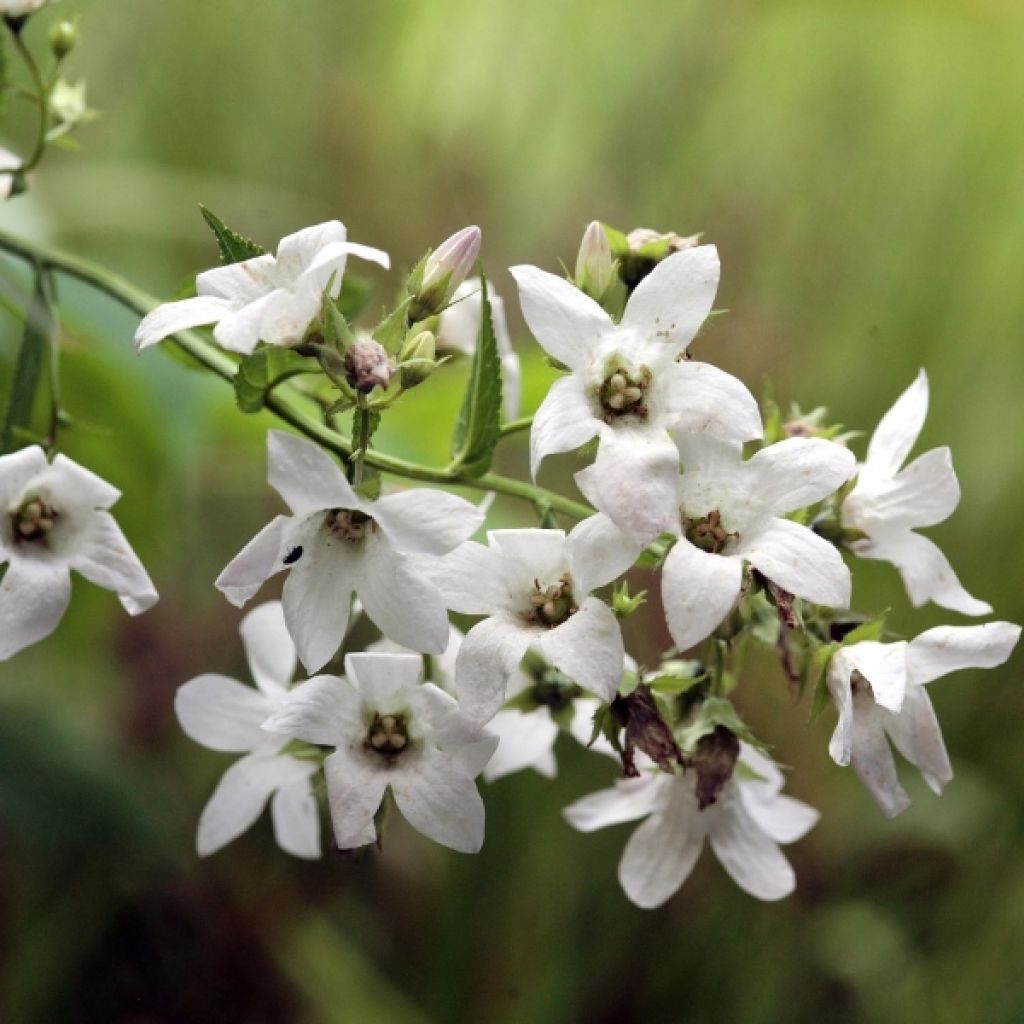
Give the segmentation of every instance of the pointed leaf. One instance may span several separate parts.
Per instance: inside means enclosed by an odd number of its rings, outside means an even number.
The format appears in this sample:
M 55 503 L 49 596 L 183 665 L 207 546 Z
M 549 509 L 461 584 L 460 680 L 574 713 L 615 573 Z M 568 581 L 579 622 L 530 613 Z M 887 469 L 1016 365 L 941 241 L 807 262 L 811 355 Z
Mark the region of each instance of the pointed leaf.
M 267 395 L 274 386 L 287 378 L 304 373 L 313 373 L 319 371 L 319 364 L 313 359 L 303 357 L 291 349 L 265 345 L 242 359 L 234 380 L 236 402 L 241 411 L 247 413 L 259 412 L 264 406 Z
M 241 262 L 264 254 L 268 251 L 258 244 L 234 231 L 208 209 L 200 204 L 200 210 L 205 220 L 216 236 L 221 257 L 222 263 L 226 265 Z

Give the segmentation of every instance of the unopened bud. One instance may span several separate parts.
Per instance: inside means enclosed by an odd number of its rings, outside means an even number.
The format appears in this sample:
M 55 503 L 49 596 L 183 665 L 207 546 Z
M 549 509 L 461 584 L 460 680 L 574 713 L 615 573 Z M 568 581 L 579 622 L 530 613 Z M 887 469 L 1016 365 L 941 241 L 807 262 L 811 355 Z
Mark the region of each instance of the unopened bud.
M 361 339 L 354 342 L 348 349 L 344 357 L 348 383 L 359 392 L 368 393 L 376 387 L 386 388 L 395 372 L 396 368 L 383 346 L 373 339 Z
M 740 753 L 740 744 L 738 738 L 726 727 L 719 725 L 710 733 L 705 735 L 698 741 L 693 761 L 697 777 L 696 788 L 698 807 L 701 810 L 716 802 L 722 790 L 731 777 Z
M 682 754 L 675 740 L 670 727 L 661 714 L 650 688 L 644 684 L 640 684 L 629 695 L 616 697 L 611 704 L 611 711 L 624 730 L 625 742 L 622 755 L 625 775 L 635 777 L 640 774 L 635 764 L 635 750 L 638 749 L 648 756 L 665 772 L 674 773 L 676 765 L 682 763 Z
M 626 237 L 627 248 L 623 253 L 616 252 L 620 259 L 620 276 L 630 292 L 651 272 L 658 263 L 673 253 L 695 247 L 699 241 L 700 235 L 684 237 L 672 232 L 664 233 L 644 228 L 638 228 L 631 231 Z
M 399 357 L 399 362 L 404 363 L 411 360 L 426 359 L 433 360 L 436 354 L 436 340 L 433 332 L 424 330 L 410 336 L 405 342 L 400 350 Z
M 79 40 L 79 29 L 75 22 L 68 20 L 62 20 L 52 25 L 49 34 L 49 43 L 54 56 L 59 60 L 64 59 L 75 47 Z
M 438 313 L 447 305 L 457 288 L 464 282 L 475 266 L 479 257 L 482 238 L 481 230 L 476 226 L 470 226 L 459 231 L 444 241 L 428 257 L 409 312 L 410 320 L 417 322 Z
M 597 221 L 592 221 L 585 231 L 577 257 L 575 272 L 575 283 L 578 288 L 599 302 L 612 284 L 614 277 L 614 267 L 612 255 L 607 236 L 602 224 Z

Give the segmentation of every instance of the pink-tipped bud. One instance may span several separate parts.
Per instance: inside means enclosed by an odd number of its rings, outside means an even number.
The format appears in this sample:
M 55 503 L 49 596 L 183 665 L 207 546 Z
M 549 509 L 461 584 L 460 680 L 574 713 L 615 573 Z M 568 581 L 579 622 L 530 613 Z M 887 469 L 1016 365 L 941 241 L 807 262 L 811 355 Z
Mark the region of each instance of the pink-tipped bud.
M 479 257 L 483 233 L 478 226 L 469 226 L 458 231 L 443 242 L 429 255 L 424 266 L 422 278 L 416 293 L 411 312 L 413 320 L 420 320 L 440 312 L 450 300 L 453 294 L 474 269 Z
M 577 257 L 575 272 L 575 282 L 578 288 L 599 302 L 606 293 L 613 282 L 615 273 L 612 255 L 606 233 L 601 223 L 593 220 L 588 226 L 584 234 Z

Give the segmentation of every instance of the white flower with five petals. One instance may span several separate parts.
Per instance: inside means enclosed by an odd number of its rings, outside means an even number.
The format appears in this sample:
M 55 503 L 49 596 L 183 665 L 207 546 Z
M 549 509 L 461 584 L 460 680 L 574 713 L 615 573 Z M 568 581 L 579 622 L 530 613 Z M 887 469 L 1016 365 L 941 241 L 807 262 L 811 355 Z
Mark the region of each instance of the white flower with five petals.
M 842 526 L 864 532 L 867 538 L 851 543 L 852 550 L 861 557 L 891 562 L 899 571 L 915 608 L 933 600 L 939 606 L 970 615 L 991 614 L 992 606 L 971 596 L 963 587 L 942 551 L 929 539 L 913 531 L 945 521 L 959 504 L 960 490 L 948 447 L 934 448 L 902 467 L 921 431 L 927 412 L 929 395 L 927 375 L 923 371 L 882 418 L 869 443 L 867 456 L 841 509 Z
M 149 577 L 108 509 L 119 499 L 121 492 L 88 470 L 59 453 L 50 464 L 42 448 L 36 444 L 0 458 L 0 564 L 8 563 L 0 584 L 0 660 L 4 660 L 52 633 L 66 610 L 71 596 L 71 569 L 93 582 L 116 593 L 128 614 L 137 615 L 154 604 L 158 596 Z
M 484 807 L 474 781 L 492 754 L 498 739 L 464 719 L 455 700 L 432 683 L 421 683 L 422 659 L 414 654 L 364 653 L 345 656 L 345 677 L 317 676 L 294 690 L 267 722 L 266 727 L 309 743 L 336 748 L 323 762 L 336 843 L 341 850 L 372 844 L 377 838 L 374 817 L 389 787 L 400 812 L 413 827 L 436 842 L 464 853 L 478 852 L 484 837 Z
M 240 623 L 241 636 L 256 689 L 221 674 L 203 674 L 180 686 L 175 699 L 175 711 L 183 729 L 193 740 L 215 751 L 246 753 L 226 771 L 201 814 L 197 835 L 198 855 L 209 856 L 242 834 L 256 822 L 269 800 L 275 837 L 280 848 L 298 857 L 310 859 L 320 857 L 320 822 L 311 780 L 319 768 L 318 762 L 284 753 L 290 739 L 263 729 L 263 723 L 286 697 L 296 666 L 296 652 L 286 629 L 280 602 L 269 602 L 252 609 Z
M 267 253 L 248 260 L 211 269 L 196 277 L 197 296 L 161 305 L 144 317 L 135 334 L 135 346 L 140 351 L 179 331 L 202 325 L 215 324 L 214 339 L 225 349 L 245 354 L 251 353 L 260 341 L 279 346 L 292 346 L 301 342 L 308 328 L 320 311 L 324 290 L 329 286 L 332 299 L 338 297 L 348 256 L 353 255 L 389 267 L 389 256 L 379 249 L 347 241 L 346 227 L 338 221 L 330 221 L 292 234 L 280 241 L 276 255 Z
M 268 481 L 290 507 L 292 515 L 278 515 L 225 567 L 215 584 L 235 605 L 244 605 L 272 575 L 287 568 L 290 572 L 282 593 L 285 617 L 301 661 L 310 673 L 321 669 L 339 649 L 349 620 L 352 595 L 356 594 L 367 616 L 391 639 L 414 650 L 440 654 L 448 643 L 449 627 L 444 597 L 423 572 L 435 556 L 446 554 L 466 540 L 483 523 L 484 515 L 476 506 L 452 494 L 425 488 L 388 494 L 374 501 L 357 494 L 335 462 L 318 445 L 293 435 L 271 430 L 268 437 Z
M 777 900 L 790 894 L 795 887 L 795 873 L 778 846 L 800 840 L 818 820 L 818 811 L 782 793 L 783 775 L 768 759 L 744 743 L 740 760 L 756 775 L 752 778 L 737 770 L 725 784 L 715 802 L 700 810 L 696 792 L 696 772 L 672 776 L 660 771 L 647 771 L 639 777 L 616 781 L 615 787 L 586 796 L 565 809 L 564 814 L 570 825 L 583 832 L 646 818 L 628 841 L 618 869 L 619 881 L 629 899 L 642 908 L 657 908 L 677 892 L 694 867 L 707 838 L 719 861 L 739 887 L 760 900 Z
M 953 671 L 966 668 L 993 668 L 1006 661 L 1020 637 L 1021 627 L 1005 622 L 995 622 L 973 627 L 936 627 L 908 642 L 883 643 L 867 641 L 840 648 L 828 663 L 827 685 L 838 710 L 839 719 L 828 750 L 838 765 L 851 765 L 884 814 L 892 818 L 910 805 L 910 798 L 900 784 L 889 740 L 909 762 L 918 767 L 930 788 L 938 794 L 954 776 L 933 707 L 924 685 Z
M 620 322 L 615 323 L 599 305 L 568 282 L 531 266 L 512 267 L 527 325 L 548 354 L 572 371 L 555 382 L 534 418 L 531 435 L 531 467 L 534 478 L 545 455 L 573 451 L 597 435 L 600 439 L 594 479 L 601 507 L 620 528 L 645 543 L 662 531 L 673 514 L 679 456 L 667 430 L 707 432 L 729 440 L 743 441 L 761 436 L 762 428 L 757 404 L 742 382 L 711 365 L 684 359 L 686 351 L 712 307 L 719 279 L 719 260 L 714 246 L 703 246 L 670 255 L 643 279 L 632 294 Z

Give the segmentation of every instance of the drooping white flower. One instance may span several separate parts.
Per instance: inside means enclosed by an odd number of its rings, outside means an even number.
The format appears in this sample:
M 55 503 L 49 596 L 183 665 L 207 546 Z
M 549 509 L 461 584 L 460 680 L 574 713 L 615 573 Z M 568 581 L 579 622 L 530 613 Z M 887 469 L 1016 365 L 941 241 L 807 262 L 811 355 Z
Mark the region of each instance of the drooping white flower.
M 341 850 L 373 843 L 377 838 L 374 817 L 389 786 L 399 810 L 413 827 L 436 842 L 462 852 L 473 853 L 481 848 L 484 832 L 484 807 L 474 782 L 498 743 L 495 737 L 466 721 L 455 700 L 431 683 L 419 683 L 423 661 L 419 656 L 387 653 L 347 654 L 344 678 L 319 675 L 294 690 L 266 723 L 266 727 L 311 743 L 336 748 L 323 762 L 336 843 Z
M 673 776 L 660 771 L 617 781 L 614 787 L 582 798 L 565 809 L 564 816 L 573 827 L 584 832 L 646 818 L 627 843 L 618 871 L 619 881 L 629 899 L 644 909 L 662 905 L 680 888 L 696 864 L 706 837 L 719 861 L 740 888 L 761 900 L 777 900 L 790 894 L 795 887 L 794 871 L 778 846 L 800 840 L 818 820 L 818 811 L 781 793 L 784 779 L 778 769 L 756 750 L 744 744 L 741 757 L 756 777 L 736 770 L 713 803 L 701 810 L 697 801 L 695 771 Z
M 8 563 L 0 585 L 0 660 L 4 660 L 49 635 L 56 627 L 70 602 L 72 569 L 92 582 L 116 593 L 129 614 L 137 615 L 156 603 L 158 596 L 149 577 L 108 509 L 119 499 L 121 492 L 88 470 L 59 453 L 49 464 L 42 448 L 36 444 L 0 458 L 0 564 Z
M 962 668 L 992 668 L 1004 663 L 1020 637 L 1021 627 L 1005 622 L 995 622 L 973 627 L 938 627 L 924 632 L 908 643 L 863 642 L 840 648 L 831 659 L 826 682 L 840 715 L 828 750 L 838 765 L 851 765 L 884 814 L 892 818 L 910 805 L 910 798 L 900 784 L 889 740 L 909 762 L 918 767 L 930 788 L 938 794 L 954 776 L 935 713 L 924 685 L 935 679 Z
M 742 383 L 712 365 L 683 359 L 687 348 L 711 310 L 719 279 L 719 259 L 714 246 L 702 246 L 675 253 L 662 261 L 635 289 L 618 324 L 597 303 L 566 281 L 531 266 L 513 267 L 527 324 L 544 349 L 572 372 L 555 382 L 535 416 L 531 434 L 531 469 L 535 478 L 544 456 L 574 450 L 596 436 L 600 438 L 594 481 L 602 509 L 623 529 L 644 544 L 663 530 L 674 515 L 679 456 L 667 430 L 706 432 L 728 440 L 743 441 L 762 436 L 758 405 Z
M 456 662 L 456 693 L 468 716 L 482 722 L 491 719 L 505 700 L 508 683 L 529 648 L 534 647 L 553 665 L 582 687 L 608 701 L 614 696 L 622 676 L 624 653 L 620 627 L 611 609 L 590 592 L 618 577 L 631 565 L 636 553 L 606 517 L 598 515 L 583 521 L 567 537 L 563 530 L 531 529 L 489 531 L 487 546 L 468 541 L 426 569 L 442 591 L 449 608 L 463 614 L 487 616 L 467 633 Z
M 927 375 L 923 371 L 882 418 L 869 443 L 866 459 L 859 469 L 855 486 L 842 504 L 842 525 L 868 535 L 850 546 L 861 557 L 891 562 L 899 571 L 915 608 L 933 600 L 939 606 L 970 615 L 991 614 L 992 606 L 971 596 L 963 587 L 942 551 L 929 539 L 913 531 L 946 521 L 960 501 L 960 490 L 948 446 L 930 450 L 901 469 L 920 433 L 927 413 L 929 394 Z
M 141 350 L 179 331 L 202 325 L 215 324 L 214 339 L 225 349 L 245 354 L 251 353 L 260 341 L 279 346 L 299 344 L 320 309 L 324 291 L 330 282 L 331 298 L 337 298 L 349 254 L 389 267 L 389 255 L 378 249 L 348 241 L 345 225 L 333 220 L 291 234 L 280 241 L 276 256 L 269 253 L 244 261 L 215 268 L 200 274 L 196 280 L 197 296 L 159 306 L 143 319 L 135 334 L 136 349 Z
M 52 0 L 0 0 L 0 15 L 11 17 L 22 17 L 33 13 L 39 10 Z
M 0 201 L 9 198 L 14 186 L 14 176 L 12 172 L 22 166 L 23 161 L 18 155 L 4 147 L 0 147 Z
M 337 651 L 347 628 L 352 594 L 356 593 L 368 617 L 390 638 L 414 650 L 440 654 L 448 643 L 449 626 L 444 598 L 410 556 L 443 556 L 468 538 L 483 523 L 484 513 L 465 500 L 441 491 L 424 488 L 389 494 L 373 501 L 356 494 L 338 465 L 318 445 L 293 435 L 271 430 L 268 437 L 268 480 L 293 512 L 275 517 L 225 568 L 215 583 L 235 605 L 244 605 L 274 573 L 290 570 L 282 594 L 286 621 L 301 660 L 309 672 L 319 671 Z
M 256 689 L 221 674 L 203 674 L 180 686 L 175 699 L 175 710 L 183 731 L 198 743 L 217 751 L 246 753 L 225 772 L 200 816 L 196 847 L 200 856 L 209 856 L 238 837 L 256 822 L 269 800 L 275 839 L 282 849 L 298 857 L 313 859 L 321 855 L 319 815 L 311 780 L 320 767 L 316 761 L 285 754 L 290 738 L 264 730 L 263 723 L 286 697 L 296 666 L 296 651 L 285 626 L 281 603 L 269 602 L 252 609 L 243 619 L 239 628 Z
M 482 285 L 479 278 L 472 278 L 465 281 L 455 290 L 450 303 L 441 313 L 436 342 L 438 352 L 454 351 L 469 356 L 474 354 L 482 320 Z M 511 420 L 519 416 L 521 397 L 521 370 L 520 361 L 511 344 L 503 299 L 488 281 L 487 291 L 491 309 L 492 319 L 502 370 L 504 418 Z

